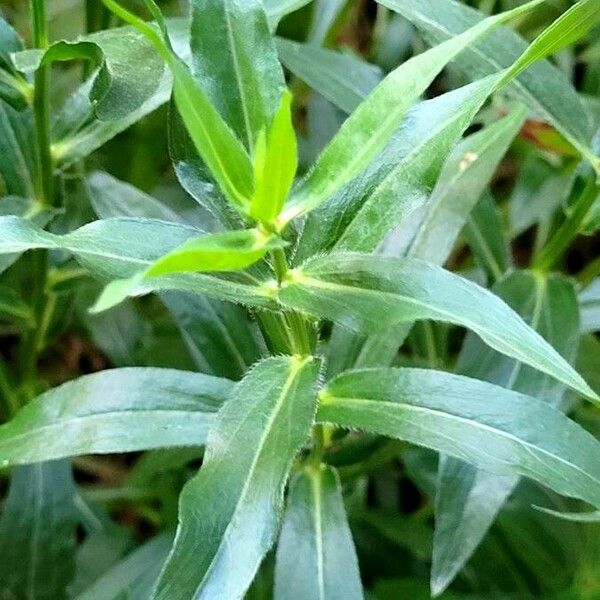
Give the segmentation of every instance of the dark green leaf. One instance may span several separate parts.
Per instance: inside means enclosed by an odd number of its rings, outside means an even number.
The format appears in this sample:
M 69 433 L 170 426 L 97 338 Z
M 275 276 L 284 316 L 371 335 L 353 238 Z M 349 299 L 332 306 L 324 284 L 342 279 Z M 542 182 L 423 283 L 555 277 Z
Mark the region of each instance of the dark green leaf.
M 315 409 L 314 387 L 318 369 L 316 362 L 309 358 L 282 357 L 267 359 L 255 366 L 237 386 L 230 399 L 219 413 L 217 422 L 211 431 L 203 464 L 199 474 L 186 485 L 180 498 L 180 523 L 173 548 L 153 596 L 157 599 L 187 598 L 210 599 L 218 597 L 241 599 L 249 586 L 264 555 L 274 542 L 283 501 L 283 489 L 293 459 L 308 436 Z
M 56 461 L 18 467 L 12 474 L 9 492 L 0 519 L 0 551 L 3 559 L 0 563 L 0 597 L 8 599 L 47 600 L 62 600 L 67 598 L 67 587 L 74 574 L 75 537 L 77 521 L 77 514 L 74 503 L 76 494 L 70 464 L 64 461 Z

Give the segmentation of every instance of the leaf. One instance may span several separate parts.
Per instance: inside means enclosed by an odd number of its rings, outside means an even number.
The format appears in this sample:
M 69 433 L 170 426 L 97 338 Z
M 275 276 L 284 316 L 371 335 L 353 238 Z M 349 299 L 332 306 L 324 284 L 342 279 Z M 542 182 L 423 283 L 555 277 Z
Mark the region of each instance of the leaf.
M 17 110 L 23 110 L 28 106 L 32 99 L 32 88 L 29 82 L 16 71 L 12 62 L 11 55 L 22 50 L 24 46 L 23 42 L 15 30 L 0 15 L 0 98 Z
M 148 219 L 107 219 L 93 222 L 65 235 L 57 235 L 41 230 L 24 219 L 16 217 L 0 217 L 0 254 L 20 252 L 36 248 L 62 249 L 71 252 L 84 267 L 101 280 L 131 277 L 148 266 L 157 259 L 200 232 L 196 229 L 173 223 Z M 181 274 L 172 276 L 150 279 L 127 291 L 133 296 L 156 290 L 177 290 L 205 293 L 209 296 L 247 304 L 268 305 L 269 292 L 260 288 L 205 274 Z
M 363 598 L 362 588 L 355 549 L 348 523 L 338 473 L 331 467 L 321 465 L 316 467 L 306 467 L 296 478 L 292 484 L 278 545 L 275 575 L 275 600 L 294 600 L 298 598 L 309 598 L 350 600 Z
M 291 72 L 346 113 L 351 113 L 369 94 L 380 82 L 382 78 L 381 70 L 376 66 L 368 63 L 353 55 L 334 51 L 311 44 L 303 44 L 282 38 L 276 38 L 276 44 L 280 59 Z
M 319 367 L 312 358 L 280 357 L 267 359 L 257 364 L 236 387 L 230 399 L 219 413 L 217 422 L 211 431 L 203 464 L 198 475 L 187 483 L 180 497 L 179 525 L 173 549 L 163 570 L 153 597 L 157 600 L 169 598 L 242 598 L 250 584 L 263 557 L 274 541 L 283 500 L 283 490 L 293 459 L 307 438 L 313 419 L 315 407 L 314 387 Z
M 275 248 L 281 248 L 286 243 L 274 236 L 266 235 L 257 229 L 207 234 L 189 239 L 180 246 L 154 262 L 145 272 L 146 277 L 165 275 L 182 272 L 199 271 L 207 272 L 239 270 L 248 267 L 264 257 L 267 252 Z
M 429 370 L 388 368 L 353 371 L 336 377 L 320 395 L 319 421 L 402 439 L 459 458 L 487 471 L 502 475 L 518 474 L 535 480 L 560 494 L 585 500 L 596 507 L 600 506 L 600 443 L 590 434 L 546 402 L 484 382 L 451 374 Z
M 332 254 L 309 260 L 300 268 L 292 271 L 288 280 L 278 293 L 278 300 L 287 308 L 305 311 L 321 318 L 326 318 L 355 331 L 373 333 L 407 322 L 423 319 L 433 319 L 464 326 L 473 331 L 494 349 L 550 375 L 572 387 L 587 397 L 596 399 L 596 395 L 566 361 L 542 338 L 527 326 L 520 317 L 498 298 L 486 290 L 435 265 L 413 258 L 400 259 L 356 254 Z
M 292 186 L 298 165 L 298 159 L 296 137 L 292 121 L 291 107 L 292 97 L 290 92 L 286 90 L 282 96 L 280 105 L 271 125 L 268 134 L 263 134 L 263 140 L 264 150 L 259 160 L 258 148 L 255 154 L 255 188 L 250 207 L 250 215 L 260 222 L 269 224 L 278 216 Z
M 447 208 L 435 233 L 426 240 L 428 249 L 446 243 L 452 245 L 476 199 L 472 197 L 473 192 L 485 186 L 485 175 L 489 177 L 523 119 L 522 111 L 518 111 L 500 122 L 468 138 L 448 157 L 452 147 L 458 140 L 489 93 L 493 81 L 484 81 L 418 104 L 409 111 L 405 122 L 381 156 L 363 173 L 325 203 L 308 215 L 295 257 L 298 262 L 312 255 L 332 248 L 372 250 L 400 224 L 406 223 L 426 202 L 429 208 L 423 232 L 417 232 L 417 237 L 436 225 L 436 204 Z M 433 196 L 428 199 L 445 160 L 445 166 Z M 481 152 L 481 160 L 464 161 L 464 156 L 473 157 L 477 152 Z M 415 234 L 410 232 L 405 237 L 410 240 Z M 455 197 L 462 198 L 460 203 L 454 202 Z M 465 172 L 461 178 L 461 166 Z
M 91 586 L 81 594 L 77 596 L 77 600 L 120 600 L 125 597 L 129 600 L 147 600 L 150 596 L 154 584 L 158 576 L 162 565 L 168 554 L 172 539 L 169 535 L 161 534 L 141 546 L 132 552 L 103 575 Z
M 46 392 L 27 405 L 9 422 L 0 427 L 0 465 L 7 466 L 84 454 L 126 452 L 154 448 L 203 444 L 215 418 L 215 414 L 227 398 L 232 386 L 229 380 L 196 373 L 166 369 L 133 367 L 109 370 L 81 377 Z
M 281 95 L 285 88 L 285 81 L 269 29 L 262 0 L 193 0 L 191 32 L 192 71 L 198 84 L 206 93 L 230 127 L 244 143 L 248 152 L 254 149 L 260 131 L 269 126 L 277 110 Z
M 262 351 L 258 341 L 259 335 L 246 312 L 240 307 L 210 299 L 199 295 L 174 292 L 161 293 L 161 298 L 179 328 L 184 341 L 199 370 L 237 380 L 241 378 L 251 365 L 261 358 Z
M 578 295 L 580 310 L 582 332 L 590 332 L 600 330 L 600 278 L 597 278 Z
M 220 115 L 205 92 L 196 82 L 187 66 L 172 49 L 165 24 L 161 22 L 161 32 L 167 37 L 165 42 L 155 29 L 122 7 L 113 0 L 104 0 L 105 4 L 118 16 L 135 27 L 152 43 L 168 65 L 173 76 L 173 95 L 177 108 L 197 150 L 228 200 L 239 210 L 245 210 L 253 191 L 253 172 L 250 158 L 243 146 Z M 155 6 L 157 16 L 161 17 L 159 9 Z
M 101 121 L 121 119 L 140 109 L 160 88 L 165 67 L 164 62 L 149 41 L 131 26 L 115 29 L 108 29 L 85 36 L 76 41 L 57 41 L 46 50 L 29 49 L 12 56 L 16 69 L 27 74 L 33 72 L 42 65 L 54 62 L 79 59 L 90 60 L 99 66 L 90 89 L 90 99 L 94 104 L 94 112 Z
M 465 229 L 469 245 L 477 261 L 486 274 L 489 281 L 495 281 L 501 278 L 508 268 L 509 263 L 507 239 L 504 234 L 504 228 L 496 207 L 495 198 L 488 192 L 483 194 L 471 213 Z
M 0 100 L 0 194 L 19 196 L 26 199 L 35 199 L 36 195 L 35 191 L 34 180 L 36 170 L 34 158 L 35 157 L 32 112 L 28 111 L 17 112 Z
M 546 62 L 541 62 L 523 73 L 511 84 L 511 88 L 529 107 L 559 130 L 580 152 L 589 153 L 590 132 L 587 116 L 573 87 L 559 69 Z M 380 0 L 382 4 L 399 13 L 417 27 L 429 43 L 438 44 L 455 36 L 482 21 L 483 15 L 458 2 L 451 0 Z M 527 43 L 509 27 L 502 27 L 490 33 L 485 39 L 467 47 L 456 62 L 459 67 L 473 80 L 510 66 L 526 48 Z
M 271 29 L 275 30 L 278 24 L 282 18 L 291 13 L 310 3 L 312 0 L 264 0 L 264 5 L 268 18 Z
M 539 4 L 538 0 L 534 0 L 512 11 L 489 18 L 468 31 L 445 42 L 403 63 L 383 80 L 343 124 L 339 131 L 317 160 L 315 166 L 299 184 L 281 216 L 282 225 L 294 218 L 315 208 L 358 174 L 386 145 L 410 106 L 427 88 L 448 62 L 465 48 L 497 25 Z
M 77 514 L 74 502 L 76 493 L 70 465 L 65 460 L 19 467 L 13 471 L 9 491 L 0 520 L 0 549 L 3 559 L 0 565 L 0 593 L 3 598 L 23 598 L 41 600 L 62 600 L 68 598 L 66 589 L 74 574 L 74 561 Z
M 600 511 L 584 512 L 561 512 L 542 507 L 536 507 L 535 508 L 548 515 L 564 520 L 582 523 L 596 523 L 600 522 Z
M 27 327 L 31 327 L 35 325 L 35 318 L 30 307 L 14 289 L 4 286 L 0 286 L 0 316 L 22 323 Z
M 517 484 L 518 477 L 500 477 L 478 470 L 472 466 L 456 459 L 446 457 L 440 462 L 436 500 L 436 524 L 431 582 L 433 591 L 437 593 L 445 589 L 470 558 Z M 546 277 L 529 271 L 516 271 L 507 275 L 494 286 L 493 291 L 501 297 L 570 362 L 575 360 L 579 339 L 579 322 L 575 295 L 571 282 L 561 275 L 553 274 Z M 486 347 L 474 336 L 468 335 L 459 359 L 458 367 L 462 374 L 491 382 L 549 402 L 558 407 L 566 389 L 550 378 L 523 365 L 500 355 Z
M 181 222 L 182 220 L 177 213 L 158 200 L 128 183 L 121 181 L 102 171 L 94 171 L 88 175 L 85 181 L 86 189 L 93 208 L 97 215 L 102 219 L 118 217 L 142 217 L 174 222 Z

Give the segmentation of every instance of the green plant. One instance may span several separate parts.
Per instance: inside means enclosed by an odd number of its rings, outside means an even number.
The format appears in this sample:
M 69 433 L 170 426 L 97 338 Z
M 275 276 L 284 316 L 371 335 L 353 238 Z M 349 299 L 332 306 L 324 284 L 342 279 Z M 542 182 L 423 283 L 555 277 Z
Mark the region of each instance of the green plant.
M 150 23 L 113 0 L 87 1 L 88 23 L 102 24 L 77 40 L 49 43 L 45 0 L 31 0 L 32 49 L 27 49 L 7 22 L 0 20 L 0 169 L 5 195 L 0 200 L 1 310 L 7 324 L 0 373 L 4 423 L 0 428 L 0 466 L 12 477 L 0 524 L 0 597 L 13 598 L 309 598 L 363 598 L 363 586 L 375 597 L 430 597 L 414 561 L 432 560 L 431 590 L 437 596 L 463 571 L 455 593 L 481 592 L 486 599 L 506 590 L 518 597 L 599 593 L 597 528 L 600 494 L 597 381 L 584 379 L 573 365 L 581 342 L 580 371 L 597 375 L 598 282 L 598 260 L 580 271 L 581 297 L 572 279 L 554 271 L 579 234 L 598 230 L 600 163 L 586 113 L 600 114 L 592 92 L 586 109 L 569 81 L 546 58 L 590 37 L 600 22 L 599 0 L 580 0 L 559 14 L 537 0 L 486 17 L 452 0 L 379 0 L 379 25 L 397 13 L 430 44 L 384 76 L 357 57 L 321 47 L 355 3 L 318 1 L 311 43 L 303 44 L 272 35 L 280 20 L 308 1 L 191 0 L 191 20 L 165 17 L 153 0 L 143 2 Z M 187 197 L 168 205 L 113 177 L 87 168 L 104 144 L 169 101 L 169 151 L 180 183 L 204 209 L 192 206 Z M 475 578 L 463 572 L 482 541 L 492 556 L 505 556 L 487 533 L 504 505 L 516 513 L 506 534 L 514 543 L 523 534 L 548 579 L 497 581 L 478 563 Z M 514 237 L 533 226 L 536 232 L 529 268 L 513 268 L 489 182 L 520 130 L 535 143 L 518 149 L 522 170 L 509 205 Z M 384 467 L 398 464 L 423 491 L 423 514 L 400 515 L 369 507 L 367 489 Z M 86 488 L 73 480 L 69 457 L 146 451 L 119 486 Z M 66 331 L 76 331 L 106 353 L 114 367 L 64 382 L 52 360 Z M 415 555 L 389 580 L 362 564 L 362 582 L 350 525 L 368 550 L 371 532 Z M 335 132 L 312 153 L 310 134 L 297 141 L 306 83 L 328 100 Z M 566 582 L 552 580 L 552 557 L 541 556 L 544 536 L 573 541 L 574 531 L 590 536 Z M 161 533 L 119 562 L 133 541 L 105 506 L 124 506 Z M 53 115 L 50 78 L 71 61 L 85 61 L 84 77 Z M 442 267 L 463 233 L 484 285 Z M 539 18 L 536 36 L 528 46 L 507 24 Z M 421 99 L 449 67 L 456 84 L 430 99 Z M 75 467 L 113 472 L 114 465 L 76 457 Z M 543 535 L 519 530 L 521 520 L 551 523 Z M 87 539 L 75 553 L 75 526 L 83 522 Z M 535 204 L 534 180 L 553 182 Z M 123 28 L 102 28 L 114 17 L 126 23 Z M 433 509 L 436 521 L 433 538 L 428 517 Z M 470 83 L 451 68 L 462 67 Z M 286 80 L 280 59 L 293 76 Z

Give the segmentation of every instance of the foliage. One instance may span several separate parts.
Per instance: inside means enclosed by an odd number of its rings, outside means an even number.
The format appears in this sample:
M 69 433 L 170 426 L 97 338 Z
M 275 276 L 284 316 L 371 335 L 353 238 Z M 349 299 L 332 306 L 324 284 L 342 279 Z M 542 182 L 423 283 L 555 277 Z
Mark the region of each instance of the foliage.
M 510 598 L 591 599 L 600 595 L 600 396 L 600 261 L 597 242 L 600 223 L 600 7 L 597 0 L 518 1 L 398 0 L 197 0 L 125 5 L 113 0 L 70 3 L 30 0 L 29 8 L 7 1 L 0 29 L 0 483 L 6 491 L 0 515 L 0 599 L 208 599 Z

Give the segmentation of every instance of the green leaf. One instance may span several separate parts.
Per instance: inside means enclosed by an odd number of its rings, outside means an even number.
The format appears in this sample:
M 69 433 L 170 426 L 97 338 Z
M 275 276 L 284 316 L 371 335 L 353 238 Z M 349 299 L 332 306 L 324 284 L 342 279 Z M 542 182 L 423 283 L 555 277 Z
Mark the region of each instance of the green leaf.
M 578 295 L 580 310 L 582 331 L 587 332 L 600 331 L 600 278 L 597 278 Z
M 292 483 L 277 550 L 274 600 L 295 600 L 299 598 L 312 598 L 350 600 L 363 598 L 362 588 L 355 549 L 348 523 L 338 473 L 331 467 L 322 465 L 317 467 L 306 467 Z
M 467 461 L 482 469 L 501 475 L 517 474 L 531 478 L 561 494 L 585 500 L 596 507 L 600 506 L 600 443 L 589 433 L 546 402 L 484 382 L 456 375 L 429 370 L 388 368 L 349 372 L 334 379 L 320 395 L 319 421 L 402 439 Z
M 310 3 L 313 0 L 263 0 L 266 13 L 272 30 L 275 30 L 280 20 L 287 15 Z
M 182 272 L 197 271 L 211 272 L 239 270 L 248 267 L 264 257 L 269 250 L 283 247 L 286 243 L 274 236 L 267 235 L 256 229 L 207 234 L 189 239 L 180 246 L 154 262 L 145 272 L 145 277 L 159 276 Z
M 57 461 L 19 467 L 13 471 L 9 491 L 0 520 L 0 549 L 3 559 L 0 564 L 0 594 L 4 599 L 21 598 L 47 600 L 62 600 L 68 598 L 67 587 L 74 574 L 75 537 L 78 518 L 74 503 L 76 492 L 69 462 Z
M 94 171 L 87 176 L 85 180 L 86 190 L 93 208 L 99 218 L 104 219 L 119 217 L 142 217 L 174 222 L 183 221 L 177 213 L 161 202 L 128 183 L 121 181 L 102 171 Z
M 0 315 L 5 318 L 19 322 L 21 322 L 28 327 L 34 326 L 35 319 L 31 308 L 14 289 L 4 286 L 0 286 Z
M 440 462 L 436 500 L 436 521 L 432 573 L 432 589 L 437 592 L 444 590 L 470 558 L 518 482 L 518 477 L 500 477 L 487 473 L 456 459 L 446 457 Z M 575 361 L 580 331 L 575 294 L 571 281 L 555 273 L 546 277 L 527 271 L 514 271 L 495 284 L 493 291 L 502 298 L 571 363 Z M 549 402 L 558 407 L 566 389 L 547 376 L 501 355 L 486 347 L 474 335 L 468 335 L 457 365 L 462 374 L 488 381 Z
M 0 465 L 5 466 L 85 454 L 125 452 L 154 448 L 204 444 L 209 429 L 214 422 L 216 412 L 227 398 L 233 384 L 228 380 L 196 373 L 166 369 L 133 367 L 109 370 L 81 377 L 46 392 L 27 405 L 9 422 L 0 427 Z
M 162 534 L 147 542 L 132 552 L 108 571 L 81 594 L 77 596 L 77 600 L 120 600 L 124 598 L 128 600 L 146 600 L 150 597 L 153 586 L 158 576 L 163 563 L 167 556 L 172 542 L 171 536 Z
M 497 209 L 494 197 L 489 192 L 485 192 L 472 211 L 465 228 L 465 232 L 472 251 L 478 263 L 487 275 L 488 281 L 494 282 L 501 278 L 508 268 L 509 262 L 507 240 L 504 233 L 504 227 Z
M 161 294 L 161 298 L 179 328 L 184 341 L 197 365 L 199 370 L 237 380 L 241 378 L 251 365 L 261 358 L 262 350 L 258 340 L 259 335 L 247 314 L 241 307 L 192 294 L 183 294 L 179 292 L 168 292 Z
M 590 130 L 587 116 L 573 87 L 560 70 L 547 62 L 542 62 L 523 73 L 511 84 L 511 88 L 529 107 L 559 130 L 580 152 L 589 153 Z M 459 34 L 483 20 L 483 15 L 460 3 L 452 0 L 379 0 L 385 5 L 399 13 L 417 27 L 431 44 L 438 44 Z M 509 27 L 502 27 L 491 33 L 484 40 L 468 46 L 456 62 L 459 67 L 473 80 L 510 66 L 527 47 L 527 43 Z M 555 35 L 556 27 L 548 34 Z M 582 34 L 586 28 L 581 28 Z
M 359 57 L 322 48 L 314 44 L 304 44 L 281 38 L 277 38 L 276 43 L 280 59 L 290 71 L 346 113 L 351 113 L 369 94 L 378 85 L 382 78 L 381 70 L 377 67 L 360 59 Z
M 0 254 L 8 254 L 36 248 L 62 249 L 71 252 L 84 267 L 100 279 L 128 278 L 151 265 L 154 261 L 199 233 L 197 229 L 173 223 L 148 219 L 108 219 L 93 222 L 65 235 L 55 235 L 38 228 L 25 219 L 14 217 L 0 217 Z M 151 278 L 127 290 L 132 295 L 139 295 L 158 290 L 174 290 L 189 291 L 231 301 L 265 306 L 269 304 L 269 291 L 258 287 L 227 280 L 221 277 L 197 273 Z
M 187 66 L 172 49 L 164 23 L 161 23 L 161 33 L 168 37 L 164 41 L 154 28 L 123 8 L 113 0 L 104 0 L 105 4 L 121 18 L 135 27 L 153 44 L 168 65 L 173 76 L 173 95 L 177 108 L 197 150 L 228 200 L 239 210 L 245 211 L 253 191 L 253 170 L 250 158 L 243 146 L 220 115 L 206 93 L 197 83 Z M 157 17 L 160 13 L 156 7 Z
M 596 395 L 566 361 L 542 338 L 527 326 L 520 317 L 498 298 L 486 290 L 433 264 L 410 258 L 401 259 L 357 254 L 332 254 L 310 260 L 301 267 L 290 272 L 290 277 L 278 294 L 279 301 L 288 308 L 305 311 L 321 318 L 327 318 L 350 329 L 365 333 L 373 333 L 407 322 L 423 319 L 433 319 L 464 326 L 473 331 L 494 349 L 553 376 L 589 398 L 596 399 Z
M 267 136 L 263 133 L 262 141 L 258 142 L 264 146 L 262 153 L 255 152 L 255 188 L 250 207 L 250 215 L 259 221 L 265 223 L 270 223 L 278 216 L 292 186 L 298 165 L 298 159 L 296 137 L 292 121 L 291 107 L 292 97 L 291 93 L 286 90 L 282 96 L 280 105 L 271 125 Z
M 193 0 L 191 33 L 192 69 L 197 83 L 206 93 L 230 127 L 244 143 L 248 151 L 253 151 L 260 131 L 269 126 L 277 110 L 280 97 L 285 88 L 284 76 L 278 60 L 274 42 L 269 30 L 262 0 Z
M 10 195 L 19 196 L 26 199 L 36 199 L 35 187 L 33 183 L 36 171 L 32 114 L 30 110 L 18 112 L 0 100 L 0 195 Z
M 251 582 L 264 555 L 274 542 L 283 501 L 283 490 L 293 459 L 307 438 L 314 416 L 315 404 L 314 387 L 318 371 L 318 364 L 310 358 L 280 357 L 267 359 L 257 364 L 236 387 L 230 398 L 218 415 L 217 422 L 211 431 L 203 464 L 198 475 L 186 485 L 180 497 L 179 525 L 173 549 L 162 573 L 153 597 L 157 600 L 177 598 L 242 598 Z
M 464 49 L 503 21 L 529 10 L 541 2 L 533 1 L 512 11 L 488 18 L 471 29 L 403 63 L 383 80 L 345 122 L 334 138 L 319 157 L 314 167 L 296 189 L 281 218 L 283 224 L 296 217 L 315 208 L 358 174 L 386 145 L 411 105 L 427 88 L 447 63 Z
M 11 58 L 13 54 L 23 50 L 24 46 L 23 42 L 15 30 L 0 16 L 0 98 L 18 110 L 24 110 L 32 100 L 32 85 L 16 71 Z

